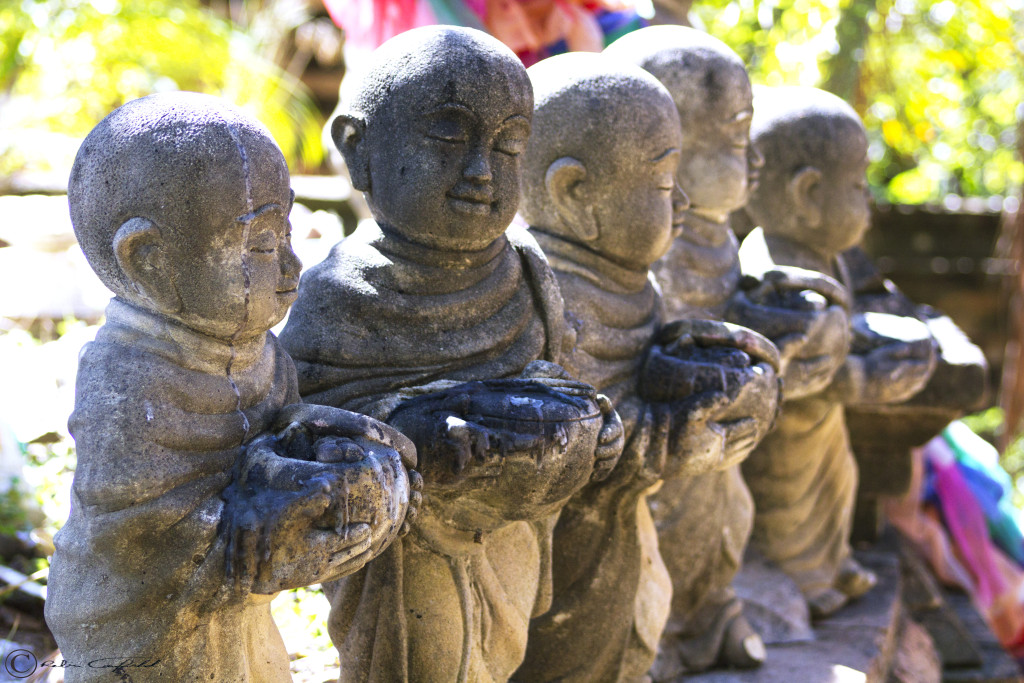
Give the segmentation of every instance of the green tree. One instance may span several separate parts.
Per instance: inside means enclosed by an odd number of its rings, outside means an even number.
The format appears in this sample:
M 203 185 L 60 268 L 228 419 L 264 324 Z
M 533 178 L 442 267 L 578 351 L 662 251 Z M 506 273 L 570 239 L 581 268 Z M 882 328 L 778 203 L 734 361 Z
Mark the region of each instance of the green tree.
M 319 115 L 296 79 L 259 54 L 259 45 L 242 30 L 191 0 L 18 0 L 0 5 L 0 123 L 8 132 L 8 144 L 16 153 L 1 155 L 0 174 L 31 163 L 45 166 L 45 160 L 32 159 L 33 150 L 18 148 L 18 140 L 9 130 L 42 128 L 81 138 L 111 110 L 132 99 L 165 90 L 190 90 L 222 96 L 250 112 L 270 129 L 291 164 L 319 165 L 321 156 Z
M 1024 182 L 1024 166 L 1015 153 L 1024 97 L 1024 2 L 1017 0 L 709 0 L 695 4 L 690 15 L 694 22 L 730 45 L 747 61 L 754 82 L 769 85 L 795 84 L 820 86 L 848 99 L 861 115 L 869 132 L 871 161 L 869 179 L 878 198 L 907 204 L 941 200 L 947 194 L 990 196 L 1015 194 Z

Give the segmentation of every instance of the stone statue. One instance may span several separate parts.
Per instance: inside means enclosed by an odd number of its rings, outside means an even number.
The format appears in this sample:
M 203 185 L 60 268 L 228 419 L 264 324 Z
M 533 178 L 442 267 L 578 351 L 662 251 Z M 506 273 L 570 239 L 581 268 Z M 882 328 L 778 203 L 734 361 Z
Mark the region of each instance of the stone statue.
M 136 681 L 290 681 L 289 660 L 268 608 L 277 590 L 319 583 L 357 570 L 396 536 L 412 495 L 406 467 L 415 463 L 415 448 L 405 436 L 373 419 L 333 408 L 299 405 L 295 369 L 269 329 L 282 319 L 296 295 L 300 264 L 291 248 L 288 217 L 292 201 L 286 162 L 267 129 L 215 98 L 191 93 L 168 93 L 129 102 L 106 117 L 82 143 L 69 180 L 69 204 L 76 235 L 93 269 L 115 294 L 95 341 L 85 347 L 80 360 L 75 409 L 69 424 L 78 452 L 70 519 L 56 536 L 45 616 L 66 660 L 76 665 L 66 670 L 66 681 L 109 680 L 112 665 L 127 660 L 139 668 L 112 670 Z
M 905 495 L 911 485 L 912 465 L 910 448 L 923 445 L 964 413 L 982 409 L 988 390 L 988 365 L 983 353 L 950 318 L 930 306 L 915 304 L 889 280 L 881 275 L 865 251 L 858 246 L 845 251 L 839 258 L 849 276 L 855 312 L 879 312 L 913 317 L 925 323 L 937 345 L 937 365 L 926 386 L 907 400 L 898 404 L 870 405 L 853 405 L 846 408 L 846 419 L 860 474 L 854 529 L 854 538 L 870 540 L 876 538 L 883 524 L 882 497 Z
M 586 486 L 566 506 L 555 529 L 553 609 L 532 621 L 526 659 L 515 678 L 522 681 L 646 681 L 670 605 L 671 583 L 657 551 L 657 537 L 646 501 L 646 491 L 667 471 L 708 470 L 733 457 L 732 450 L 752 437 L 747 427 L 766 431 L 778 402 L 777 351 L 765 338 L 721 323 L 663 325 L 662 299 L 648 268 L 667 251 L 688 203 L 675 181 L 681 138 L 678 116 L 669 93 L 647 72 L 600 55 L 573 53 L 544 60 L 528 70 L 535 89 L 534 129 L 525 156 L 524 190 L 521 212 L 555 270 L 566 303 L 566 315 L 577 336 L 573 352 L 565 361 L 568 370 L 611 397 L 623 421 L 626 437 L 625 453 L 609 479 Z
M 328 629 L 341 654 L 343 681 L 507 681 L 523 660 L 530 618 L 546 612 L 551 600 L 551 538 L 561 505 L 588 481 L 608 475 L 622 451 L 622 427 L 607 398 L 596 394 L 591 386 L 570 379 L 558 364 L 569 337 L 557 282 L 537 244 L 526 231 L 508 227 L 518 207 L 521 157 L 529 136 L 534 97 L 526 70 L 510 50 L 480 31 L 431 26 L 407 32 L 384 43 L 367 62 L 331 128 L 355 187 L 363 192 L 375 219 L 335 247 L 328 258 L 304 275 L 295 307 L 280 339 L 296 361 L 301 393 L 308 401 L 353 409 L 388 420 L 416 442 L 424 479 L 423 503 L 410 533 L 357 574 L 324 586 L 333 606 Z
M 778 427 L 742 466 L 757 507 L 753 539 L 766 558 L 780 566 L 802 590 L 814 617 L 826 616 L 872 587 L 876 578 L 853 559 L 848 545 L 858 471 L 850 448 L 843 406 L 897 403 L 908 398 L 924 387 L 935 367 L 935 346 L 926 326 L 914 318 L 880 313 L 854 313 L 845 332 L 851 347 L 844 363 L 824 390 L 786 401 Z M 866 186 L 867 142 L 862 122 L 850 106 L 831 94 L 811 88 L 777 88 L 757 92 L 751 136 L 767 159 L 758 185 L 746 208 L 753 225 L 761 226 L 746 238 L 742 251 L 766 251 L 771 261 L 827 274 L 850 288 L 850 279 L 840 254 L 858 243 L 868 226 L 869 208 Z
M 668 317 L 727 319 L 761 332 L 779 346 L 786 395 L 823 389 L 846 354 L 845 336 L 829 335 L 830 322 L 846 325 L 845 294 L 832 279 L 798 269 L 772 268 L 756 277 L 741 273 L 737 240 L 729 226 L 728 215 L 744 204 L 764 161 L 748 141 L 753 97 L 745 67 L 737 55 L 723 43 L 702 32 L 678 25 L 646 28 L 623 37 L 607 48 L 606 55 L 642 66 L 665 85 L 675 102 L 682 126 L 681 161 L 676 178 L 691 200 L 680 234 L 653 270 L 664 287 Z M 706 473 L 687 472 L 667 479 L 662 489 L 651 497 L 651 508 L 657 526 L 661 552 L 673 580 L 672 611 L 652 674 L 655 680 L 674 680 L 685 673 L 705 670 L 716 665 L 751 668 L 764 660 L 764 643 L 746 620 L 732 584 L 743 557 L 753 522 L 753 502 L 737 465 L 765 433 L 759 430 L 725 467 Z M 763 297 L 774 293 L 786 294 L 785 305 L 764 306 Z M 791 305 L 803 296 L 826 304 L 818 309 Z

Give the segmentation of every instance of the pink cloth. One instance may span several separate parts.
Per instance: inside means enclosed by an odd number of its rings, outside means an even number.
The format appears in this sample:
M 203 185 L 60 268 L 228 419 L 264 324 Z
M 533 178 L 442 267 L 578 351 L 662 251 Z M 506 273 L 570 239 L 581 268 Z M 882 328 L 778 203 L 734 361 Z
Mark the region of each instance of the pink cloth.
M 345 39 L 347 44 L 359 50 L 372 50 L 393 36 L 416 27 L 439 23 L 428 3 L 420 0 L 323 0 L 324 5 L 334 23 L 345 31 Z
M 956 454 L 941 435 L 913 453 L 914 465 L 911 489 L 906 496 L 888 501 L 886 507 L 888 518 L 929 561 L 940 580 L 960 586 L 968 592 L 1000 642 L 1020 661 L 1024 655 L 1024 572 L 992 542 L 984 512 L 956 464 Z M 935 510 L 921 503 L 924 461 L 930 466 L 941 515 L 941 525 Z
M 934 470 L 934 486 L 940 500 L 946 526 L 965 564 L 975 579 L 975 597 L 982 607 L 989 608 L 997 597 L 1008 589 L 1007 579 L 1000 570 L 995 548 L 991 541 L 985 516 L 956 465 L 955 454 L 943 438 L 935 438 L 925 446 L 925 452 Z

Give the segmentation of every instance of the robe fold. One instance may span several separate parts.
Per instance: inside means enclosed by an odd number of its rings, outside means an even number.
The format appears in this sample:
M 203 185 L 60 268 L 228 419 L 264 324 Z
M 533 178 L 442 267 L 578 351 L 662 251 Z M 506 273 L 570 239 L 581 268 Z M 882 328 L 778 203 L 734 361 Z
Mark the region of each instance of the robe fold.
M 366 224 L 334 248 L 327 259 L 304 274 L 297 301 L 280 339 L 296 361 L 301 392 L 307 402 L 339 406 L 386 418 L 398 395 L 449 379 L 458 382 L 515 377 L 533 360 L 560 362 L 568 338 L 557 282 L 534 239 L 515 227 L 482 252 L 441 252 L 420 247 Z M 524 657 L 529 617 L 546 609 L 550 588 L 551 535 L 555 520 L 517 521 L 487 533 L 451 528 L 435 514 L 428 483 L 419 515 L 410 532 L 359 572 L 323 586 L 332 606 L 328 630 L 341 655 L 341 681 L 498 683 L 508 680 Z
M 805 595 L 811 597 L 831 588 L 850 551 L 849 541 L 854 503 L 858 481 L 858 472 L 846 429 L 843 404 L 814 396 L 787 402 L 775 429 L 743 464 L 743 471 L 757 506 L 754 541 L 761 552 L 790 576 Z
M 515 376 L 532 360 L 560 358 L 565 332 L 561 299 L 552 273 L 531 235 L 515 227 L 481 252 L 437 252 L 382 233 L 376 225 L 365 225 L 335 247 L 326 260 L 303 275 L 300 291 L 280 340 L 295 361 L 302 395 L 307 402 L 355 409 L 367 406 L 391 392 L 440 380 L 468 381 Z
M 657 532 L 662 556 L 672 581 L 672 607 L 653 674 L 655 680 L 672 680 L 685 672 L 712 668 L 719 656 L 727 627 L 742 611 L 742 605 L 731 584 L 739 569 L 753 527 L 754 505 L 738 464 L 729 468 L 692 476 L 669 477 L 649 501 Z M 664 287 L 668 319 L 723 319 L 729 300 L 737 290 L 740 276 L 737 240 L 730 229 L 717 246 L 703 246 L 676 238 L 668 255 L 653 270 Z
M 555 529 L 553 552 L 554 589 L 551 610 L 532 620 L 526 660 L 514 678 L 518 681 L 643 681 L 654 659 L 660 634 L 667 618 L 671 585 L 658 551 L 656 534 L 647 505 L 646 489 L 657 480 L 667 454 L 669 430 L 668 411 L 653 409 L 637 397 L 637 378 L 650 342 L 662 321 L 661 298 L 649 273 L 626 269 L 581 246 L 537 230 L 535 234 L 556 273 L 565 303 L 567 321 L 576 331 L 576 346 L 563 363 L 571 373 L 610 397 L 620 414 L 627 444 L 617 467 L 606 481 L 591 483 L 568 501 Z
M 685 318 L 721 320 L 725 304 L 737 291 L 741 277 L 737 238 L 728 226 L 701 223 L 684 228 L 689 234 L 674 240 L 667 254 L 651 267 L 662 288 L 667 321 Z
M 299 401 L 294 367 L 273 335 L 231 348 L 168 320 L 114 298 L 107 310 L 107 321 L 80 356 L 75 409 L 68 424 L 79 452 L 69 520 L 56 536 L 46 607 L 46 618 L 67 661 L 87 666 L 66 669 L 66 681 L 112 680 L 110 670 L 87 667 L 88 662 L 107 658 L 160 660 L 152 667 L 128 670 L 135 681 L 290 681 L 288 655 L 269 613 L 270 596 L 250 594 L 248 586 L 226 577 L 227 534 L 223 496 L 244 443 L 267 429 L 282 406 Z
M 788 575 L 809 600 L 833 588 L 846 561 L 852 554 L 849 541 L 859 476 L 847 429 L 843 403 L 825 398 L 824 392 L 786 401 L 775 428 L 743 464 L 743 474 L 753 495 L 757 512 L 753 532 L 753 542 L 759 551 Z M 849 270 L 841 257 L 832 261 L 831 272 L 826 273 L 851 291 Z M 805 265 L 801 263 L 792 264 L 776 259 L 782 265 Z

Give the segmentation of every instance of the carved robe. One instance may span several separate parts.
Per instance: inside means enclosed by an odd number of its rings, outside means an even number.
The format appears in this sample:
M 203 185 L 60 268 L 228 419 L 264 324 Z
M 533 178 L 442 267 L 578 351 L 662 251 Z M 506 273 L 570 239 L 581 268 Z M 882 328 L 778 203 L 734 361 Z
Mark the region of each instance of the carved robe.
M 299 401 L 294 367 L 272 334 L 247 345 L 231 347 L 114 298 L 107 310 L 107 321 L 80 357 L 75 409 L 68 425 L 77 443 L 78 463 L 72 490 L 72 513 L 56 537 L 46 605 L 46 618 L 66 660 L 83 667 L 66 669 L 66 681 L 110 680 L 111 670 L 88 662 L 155 661 L 151 667 L 124 669 L 135 680 L 289 682 L 288 656 L 269 612 L 272 595 L 251 595 L 248 587 L 226 577 L 227 538 L 223 495 L 244 442 L 266 430 L 282 406 Z
M 826 391 L 786 402 L 774 429 L 742 465 L 743 475 L 754 497 L 756 512 L 752 541 L 766 559 L 774 563 L 794 581 L 807 598 L 812 598 L 832 588 L 844 564 L 852 553 L 849 543 L 854 504 L 858 483 L 858 467 L 851 448 L 842 402 L 826 398 Z M 832 275 L 848 290 L 850 279 L 844 262 L 839 258 L 833 262 Z
M 306 401 L 349 408 L 385 419 L 406 391 L 441 380 L 469 381 L 517 376 L 534 359 L 559 361 L 565 332 L 562 304 L 555 279 L 532 237 L 515 227 L 482 252 L 440 253 L 382 233 L 376 226 L 365 226 L 334 248 L 329 257 L 306 274 L 281 341 L 296 360 L 301 391 Z M 524 657 L 529 618 L 546 610 L 550 594 L 550 551 L 552 519 L 535 522 L 517 521 L 493 530 L 459 530 L 440 521 L 427 484 L 420 513 L 410 533 L 359 572 L 324 586 L 332 605 L 328 630 L 341 655 L 341 681 L 390 683 L 400 681 L 491 683 L 508 680 Z
M 844 562 L 851 554 L 849 542 L 858 472 L 847 432 L 843 405 L 816 395 L 787 402 L 775 428 L 743 464 L 743 472 L 756 502 L 754 542 L 765 557 L 779 566 L 808 597 L 813 596 L 831 588 Z
M 564 362 L 571 373 L 611 398 L 623 422 L 627 446 L 617 468 L 607 480 L 589 484 L 568 502 L 554 531 L 554 600 L 550 611 L 532 621 L 526 661 L 516 676 L 516 681 L 643 681 L 655 657 L 658 639 L 666 621 L 671 585 L 657 548 L 657 539 L 646 501 L 646 489 L 657 480 L 667 452 L 668 414 L 653 410 L 637 397 L 637 379 L 645 352 L 662 321 L 661 297 L 648 273 L 627 270 L 578 245 L 536 230 L 535 234 L 556 273 L 565 302 L 567 322 L 577 331 L 576 346 Z
M 694 222 L 694 225 L 687 225 L 683 236 L 674 240 L 667 254 L 651 267 L 663 291 L 666 320 L 687 319 L 710 319 L 721 320 L 724 304 L 737 290 L 741 276 L 737 237 L 727 226 Z
M 655 680 L 671 679 L 687 671 L 700 671 L 715 665 L 728 624 L 742 612 L 742 604 L 732 588 L 732 580 L 739 571 L 753 525 L 754 505 L 738 466 L 693 476 L 667 474 L 662 488 L 651 496 L 650 506 L 658 533 L 660 551 L 672 580 L 672 606 L 657 663 L 652 671 Z M 665 289 L 665 303 L 669 319 L 723 319 L 725 307 L 738 286 L 740 274 L 736 238 L 729 228 L 704 245 L 676 238 L 668 254 L 653 269 Z

